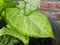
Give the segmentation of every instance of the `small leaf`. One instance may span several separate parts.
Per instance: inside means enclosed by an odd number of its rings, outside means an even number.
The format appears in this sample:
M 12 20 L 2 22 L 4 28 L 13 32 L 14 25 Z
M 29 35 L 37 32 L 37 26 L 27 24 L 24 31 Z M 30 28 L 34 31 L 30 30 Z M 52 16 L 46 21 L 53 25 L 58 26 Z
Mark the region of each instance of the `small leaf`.
M 20 40 L 22 40 L 24 44 L 28 44 L 29 40 L 29 38 L 28 37 L 21 34 L 15 30 L 7 28 L 2 28 L 0 31 L 0 36 L 5 35 L 10 35 L 19 39 Z
M 2 1 L 4 0 L 0 0 L 0 12 L 2 10 L 4 2 Z
M 38 9 L 38 6 L 40 2 L 40 0 L 23 0 L 26 2 L 25 7 L 25 15 L 26 15 L 32 12 L 37 9 Z
M 16 7 L 17 3 L 12 1 L 13 0 L 0 0 L 0 12 L 4 10 L 6 9 L 4 8 L 11 7 Z
M 8 35 L 2 35 L 4 36 L 0 36 L 0 45 L 11 45 L 9 44 L 14 45 L 16 43 L 18 43 L 18 40 L 15 38 Z

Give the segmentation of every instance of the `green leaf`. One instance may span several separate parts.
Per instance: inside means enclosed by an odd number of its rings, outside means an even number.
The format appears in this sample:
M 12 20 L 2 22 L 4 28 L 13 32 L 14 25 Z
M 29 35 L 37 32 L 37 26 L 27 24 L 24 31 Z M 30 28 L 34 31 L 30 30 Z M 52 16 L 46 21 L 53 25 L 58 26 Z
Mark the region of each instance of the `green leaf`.
M 0 0 L 0 12 L 2 10 L 4 2 L 2 1 L 4 0 Z
M 5 45 L 8 41 L 9 37 L 8 35 L 8 39 L 6 36 L 0 36 L 1 41 L 0 39 L 0 45 Z
M 22 3 L 18 3 L 20 4 L 15 6 L 17 6 L 17 8 L 22 9 L 24 9 L 25 5 L 25 3 L 23 1 Z
M 16 28 L 20 33 L 30 37 L 41 38 L 53 37 L 52 38 L 54 37 L 52 32 L 52 28 L 48 20 L 48 19 L 45 14 L 41 13 L 37 10 L 36 10 L 28 15 L 29 16 L 25 16 L 23 8 L 22 10 L 20 10 L 17 8 L 10 8 L 6 9 L 7 14 L 6 12 L 6 18 L 7 22 L 12 28 Z M 13 14 L 13 15 L 12 16 L 12 14 Z
M 6 9 L 4 8 L 11 7 L 17 7 L 15 6 L 19 3 L 14 2 L 11 0 L 0 0 L 0 12 L 4 10 Z
M 8 35 L 2 35 L 4 36 L 0 36 L 0 45 L 11 45 L 9 44 L 14 45 L 16 43 L 18 43 L 18 40 L 15 38 Z
M 40 0 L 24 0 L 25 2 L 25 15 L 26 15 L 32 12 L 37 9 L 38 9 L 38 6 L 40 2 Z
M 24 44 L 28 44 L 29 40 L 29 37 L 26 36 L 21 34 L 15 30 L 8 28 L 2 28 L 0 31 L 0 36 L 5 35 L 10 35 L 14 37 L 20 39 L 18 40 L 22 40 Z
M 54 35 L 53 34 L 51 25 L 46 15 L 40 12 L 39 13 L 38 7 L 40 0 L 24 0 L 24 3 L 20 5 L 20 4 L 16 6 L 17 5 L 12 5 L 15 3 L 13 3 L 9 0 L 10 1 L 5 0 L 6 3 L 4 3 L 7 7 L 11 6 L 15 8 L 6 8 L 5 11 L 6 12 L 2 12 L 2 16 L 3 16 L 8 26 L 6 27 L 8 28 L 2 28 L 0 31 L 0 36 L 8 34 L 6 35 L 10 35 L 17 38 L 22 41 L 23 41 L 24 44 L 28 44 L 29 40 L 29 37 L 42 38 L 46 38 L 50 37 L 54 38 Z M 5 6 L 4 5 L 4 7 L 5 7 Z M 14 7 L 15 6 L 17 7 Z M 11 33 L 10 34 L 10 32 L 11 32 Z M 10 45 L 11 45 L 11 44 L 10 43 Z

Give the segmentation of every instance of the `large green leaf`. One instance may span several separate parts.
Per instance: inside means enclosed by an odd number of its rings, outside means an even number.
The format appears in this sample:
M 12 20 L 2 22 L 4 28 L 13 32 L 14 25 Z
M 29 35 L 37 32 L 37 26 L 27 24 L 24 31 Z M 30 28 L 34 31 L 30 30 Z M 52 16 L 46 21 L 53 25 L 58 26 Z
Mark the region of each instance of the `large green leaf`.
M 0 36 L 5 35 L 10 35 L 14 37 L 20 39 L 18 40 L 22 40 L 24 44 L 28 44 L 29 40 L 29 37 L 26 36 L 21 34 L 15 30 L 10 28 L 2 28 L 0 31 Z
M 48 19 L 46 15 L 42 13 L 38 10 L 38 7 L 40 0 L 24 0 L 24 3 L 23 4 L 15 5 L 17 4 L 11 1 L 13 0 L 7 0 L 9 1 L 5 0 L 4 0 L 1 2 L 0 0 L 1 4 L 0 7 L 1 7 L 0 11 L 4 9 L 4 8 L 6 9 L 2 12 L 2 16 L 5 20 L 8 26 L 6 27 L 8 28 L 2 28 L 0 31 L 0 36 L 5 35 L 10 35 L 19 39 L 23 41 L 24 44 L 28 44 L 29 40 L 29 37 L 41 38 L 45 38 L 50 37 L 54 38 L 53 31 L 52 33 L 52 28 Z M 13 6 L 14 8 L 12 8 Z M 4 6 L 4 4 L 5 4 L 5 5 Z M 16 6 L 17 7 L 15 7 L 15 6 Z M 7 7 L 8 7 L 8 8 L 7 9 Z M 10 43 L 10 45 L 11 45 L 11 44 Z
M 51 26 L 48 20 L 48 19 L 45 14 L 41 13 L 37 10 L 35 10 L 35 11 L 31 13 L 27 16 L 24 14 L 24 10 L 21 10 L 17 8 L 10 8 L 6 9 L 6 19 L 8 24 L 12 27 L 17 29 L 20 33 L 30 37 L 40 38 L 43 37 L 41 38 L 47 37 L 45 38 L 50 37 L 55 37 L 53 35 Z

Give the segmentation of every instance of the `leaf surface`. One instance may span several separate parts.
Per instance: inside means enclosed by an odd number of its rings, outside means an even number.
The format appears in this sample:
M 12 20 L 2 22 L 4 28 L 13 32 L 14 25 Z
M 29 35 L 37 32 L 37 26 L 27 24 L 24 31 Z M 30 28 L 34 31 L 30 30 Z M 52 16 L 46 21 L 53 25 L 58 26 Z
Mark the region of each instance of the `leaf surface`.
M 9 35 L 2 35 L 4 36 L 0 36 L 0 45 L 15 45 L 13 44 L 18 43 L 18 40 L 16 38 L 12 37 Z
M 26 15 L 32 12 L 37 9 L 38 9 L 38 6 L 40 2 L 40 0 L 24 0 L 25 2 L 25 10 L 24 8 L 25 12 L 25 16 Z
M 17 7 L 15 6 L 19 3 L 14 2 L 11 0 L 0 0 L 0 12 L 4 10 L 6 9 L 4 8 L 13 7 Z
M 29 38 L 28 37 L 21 34 L 15 30 L 7 28 L 2 28 L 0 31 L 0 36 L 5 35 L 9 35 L 19 39 L 20 40 L 22 40 L 24 44 L 28 44 L 29 40 Z
M 54 37 L 52 32 L 52 28 L 48 20 L 48 19 L 45 14 L 41 13 L 37 10 L 33 12 L 27 16 L 25 16 L 24 11 L 25 10 L 20 10 L 17 8 L 10 8 L 6 9 L 7 14 L 6 12 L 6 18 L 7 22 L 11 27 L 15 28 L 21 33 L 27 36 L 32 37 L 40 38 L 43 37 L 41 38 L 47 37 L 45 38 L 50 37 Z M 11 13 L 11 11 L 12 11 L 12 12 Z M 13 14 L 13 15 L 12 16 L 12 14 Z

